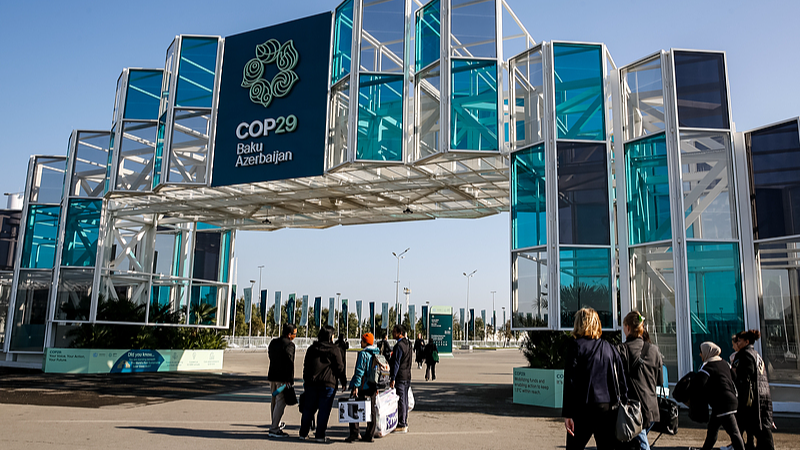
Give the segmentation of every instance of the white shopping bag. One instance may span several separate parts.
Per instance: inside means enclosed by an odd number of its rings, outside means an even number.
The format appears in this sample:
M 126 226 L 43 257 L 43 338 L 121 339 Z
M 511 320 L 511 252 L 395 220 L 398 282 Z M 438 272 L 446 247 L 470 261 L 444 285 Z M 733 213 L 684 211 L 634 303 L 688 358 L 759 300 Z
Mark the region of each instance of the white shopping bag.
M 377 410 L 377 423 L 375 437 L 383 437 L 391 433 L 396 427 L 398 423 L 398 409 L 397 402 L 399 397 L 396 394 L 394 389 L 389 389 L 378 395 L 376 400 Z
M 413 410 L 415 405 L 415 401 L 411 387 L 409 387 L 408 394 L 408 410 L 409 412 Z

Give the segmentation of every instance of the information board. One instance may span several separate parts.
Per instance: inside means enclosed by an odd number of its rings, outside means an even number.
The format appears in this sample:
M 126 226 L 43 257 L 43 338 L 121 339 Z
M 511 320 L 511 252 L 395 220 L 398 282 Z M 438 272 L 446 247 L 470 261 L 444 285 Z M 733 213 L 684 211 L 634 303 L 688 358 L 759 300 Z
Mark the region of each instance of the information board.
M 445 354 L 452 354 L 452 329 L 453 325 L 452 316 L 452 307 L 446 306 L 433 306 L 430 310 L 430 338 L 437 346 L 440 355 Z

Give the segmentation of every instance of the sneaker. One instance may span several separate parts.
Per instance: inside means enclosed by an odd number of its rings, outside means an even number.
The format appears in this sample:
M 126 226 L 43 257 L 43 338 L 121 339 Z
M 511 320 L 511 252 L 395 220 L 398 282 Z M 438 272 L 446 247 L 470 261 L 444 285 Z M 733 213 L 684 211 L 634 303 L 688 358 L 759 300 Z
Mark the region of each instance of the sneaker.
M 359 439 L 359 436 L 355 435 L 349 435 L 345 440 L 345 442 L 351 443 Z
M 733 446 L 731 445 L 727 446 L 720 447 L 720 450 L 733 450 Z
M 322 443 L 330 443 L 331 441 L 329 438 L 325 437 L 321 438 L 315 438 L 314 437 L 313 442 Z
M 298 439 L 302 441 L 304 441 L 309 440 L 308 436 L 299 436 Z
M 279 427 L 280 430 L 283 430 L 285 428 L 286 424 L 285 422 L 280 422 Z
M 407 433 L 408 431 L 408 426 L 403 427 L 399 426 L 395 428 L 396 429 L 392 432 L 403 433 Z
M 281 430 L 277 431 L 279 432 L 269 432 L 268 436 L 272 438 L 285 438 L 289 436 L 289 435 Z

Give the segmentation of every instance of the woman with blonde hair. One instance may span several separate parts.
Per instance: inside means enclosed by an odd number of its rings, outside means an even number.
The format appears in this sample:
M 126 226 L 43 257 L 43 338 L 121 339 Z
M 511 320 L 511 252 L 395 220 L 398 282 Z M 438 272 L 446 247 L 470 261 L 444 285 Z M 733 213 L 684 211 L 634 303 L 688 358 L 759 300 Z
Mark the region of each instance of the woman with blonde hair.
M 663 381 L 663 374 L 662 369 L 663 363 L 659 348 L 642 337 L 646 336 L 645 323 L 645 317 L 638 311 L 634 310 L 627 314 L 623 320 L 623 331 L 626 338 L 624 343 L 619 346 L 619 350 L 627 381 L 628 395 L 630 399 L 639 401 L 642 409 L 643 427 L 641 433 L 632 440 L 639 450 L 650 450 L 647 433 L 660 418 L 656 391 Z
M 572 335 L 575 339 L 571 341 L 567 351 L 565 361 L 562 414 L 567 432 L 566 443 L 567 450 L 584 449 L 590 438 L 594 435 L 598 450 L 613 449 L 617 444 L 614 433 L 616 420 L 616 411 L 612 408 L 617 402 L 617 391 L 623 402 L 627 402 L 627 388 L 619 354 L 616 348 L 601 338 L 601 323 L 597 312 L 591 308 L 582 308 L 575 315 Z

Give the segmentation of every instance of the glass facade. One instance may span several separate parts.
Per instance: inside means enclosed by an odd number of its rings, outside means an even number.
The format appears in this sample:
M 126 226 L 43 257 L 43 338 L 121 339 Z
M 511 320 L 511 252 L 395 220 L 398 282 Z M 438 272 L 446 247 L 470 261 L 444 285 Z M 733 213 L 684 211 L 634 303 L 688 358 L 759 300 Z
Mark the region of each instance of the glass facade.
M 221 233 L 217 232 L 197 232 L 194 253 L 194 263 L 193 267 L 192 278 L 197 279 L 215 281 L 219 281 L 219 270 L 221 246 Z
M 145 323 L 145 315 L 149 293 L 148 288 L 150 280 L 149 274 L 128 273 L 106 274 L 101 277 L 99 294 L 98 299 L 97 320 L 111 322 L 125 322 L 139 324 Z
M 350 92 L 348 81 L 344 81 L 331 90 L 332 106 L 329 131 L 330 135 L 329 142 L 329 166 L 334 167 L 347 161 L 349 122 L 348 118 L 349 114 Z
M 223 298 L 227 290 L 213 285 L 204 285 L 201 283 L 193 283 L 191 290 L 191 296 L 189 310 L 189 324 L 204 325 L 216 325 L 218 297 Z
M 166 121 L 166 113 L 158 120 L 156 139 L 156 144 L 153 169 L 152 189 L 155 189 L 161 182 L 161 176 L 163 163 L 165 139 Z
M 184 37 L 181 42 L 180 57 L 175 102 L 175 107 L 190 107 L 211 108 L 214 88 L 218 43 L 218 38 L 194 37 Z
M 353 30 L 353 0 L 347 0 L 336 8 L 334 21 L 333 54 L 331 73 L 331 85 L 345 76 L 350 73 Z
M 673 55 L 675 67 L 675 85 L 677 98 L 678 116 L 679 127 L 730 129 L 724 55 L 720 53 L 674 51 Z
M 547 253 L 543 249 L 539 251 L 527 251 L 514 254 L 513 269 L 513 285 L 512 326 L 523 328 L 547 328 L 549 316 L 548 279 Z
M 64 241 L 61 264 L 64 266 L 94 267 L 96 261 L 102 205 L 102 200 L 71 200 L 67 211 Z
M 148 191 L 152 189 L 153 167 L 153 161 L 157 137 L 157 126 L 155 122 L 124 122 L 122 139 L 120 143 L 119 154 L 119 161 L 117 169 L 115 189 L 130 191 Z
M 558 204 L 559 236 L 560 244 L 603 245 L 610 245 L 610 208 L 608 188 L 608 169 L 605 143 L 596 144 L 590 143 L 558 142 L 557 146 L 558 168 Z
M 436 64 L 421 74 L 418 79 L 418 102 L 417 123 L 418 149 L 417 160 L 432 155 L 438 152 L 440 148 L 440 97 L 441 93 L 439 64 Z
M 752 210 L 755 239 L 765 239 L 796 235 L 800 235 L 800 136 L 797 119 L 745 134 L 745 140 L 751 175 L 750 197 L 753 202 Z
M 515 104 L 513 120 L 515 127 L 514 141 L 517 149 L 544 140 L 543 132 L 545 108 L 544 73 L 541 47 L 530 51 L 526 56 L 512 60 L 511 65 L 514 87 L 514 100 Z
M 20 270 L 19 275 L 17 292 L 14 306 L 10 345 L 10 350 L 20 352 L 42 352 L 44 345 L 46 315 L 52 275 L 50 271 Z
M 59 204 L 62 199 L 63 192 L 65 185 L 66 160 L 62 157 L 36 157 L 34 161 L 33 173 L 29 203 L 50 204 Z
M 366 75 L 362 74 L 359 78 L 359 95 L 358 138 L 356 150 L 356 160 L 391 161 L 402 162 L 403 132 L 403 75 Z
M 176 110 L 175 115 L 175 124 L 171 141 L 171 154 L 169 163 L 168 182 L 204 183 L 206 179 L 207 162 L 210 127 L 210 111 L 204 110 Z
M 624 131 L 625 139 L 634 139 L 642 136 L 665 131 L 665 118 L 663 86 L 661 64 L 661 57 L 657 56 L 640 63 L 632 65 L 622 70 L 620 74 L 622 95 L 626 112 Z
M 56 320 L 79 321 L 88 321 L 90 312 L 91 298 L 94 275 L 94 269 L 64 269 L 60 271 L 58 283 L 56 306 L 54 313 Z
M 450 0 L 451 16 L 451 55 L 455 57 L 478 58 L 495 58 L 497 54 L 496 33 L 496 17 L 495 0 Z
M 511 154 L 511 210 L 512 232 L 512 249 L 517 249 L 545 245 L 547 241 L 546 236 L 546 203 L 545 162 L 544 145 L 539 145 Z
M 376 72 L 382 72 L 403 73 L 405 22 L 405 0 L 367 0 L 363 2 L 362 19 L 362 35 L 360 60 L 361 70 Z
M 60 206 L 29 205 L 22 251 L 22 259 L 20 267 L 24 269 L 52 269 L 54 264 L 60 212 Z
M 687 255 L 689 290 L 689 302 L 694 371 L 698 369 L 702 362 L 699 356 L 699 347 L 702 342 L 713 341 L 722 348 L 723 359 L 732 353 L 730 336 L 744 329 L 744 317 L 740 257 L 738 244 L 734 242 L 721 243 L 688 241 L 687 246 Z
M 452 82 L 450 132 L 450 145 L 452 149 L 463 150 L 498 150 L 498 112 L 497 89 L 497 63 L 493 60 L 452 60 Z
M 419 71 L 436 61 L 440 58 L 441 19 L 440 12 L 440 0 L 433 0 L 416 12 L 416 33 L 415 37 L 416 59 L 416 71 Z
M 663 133 L 625 144 L 626 201 L 628 220 L 628 243 L 631 245 L 671 239 L 671 223 L 666 143 L 666 138 Z
M 572 328 L 574 324 L 574 315 L 580 308 L 591 307 L 598 313 L 603 328 L 611 328 L 614 324 L 613 293 L 611 275 L 611 254 L 609 248 L 582 248 L 560 247 L 559 254 L 560 263 L 559 267 L 560 275 L 560 327 L 566 329 Z
M 110 132 L 102 132 L 98 133 L 78 131 L 77 136 L 77 145 L 70 169 L 72 173 L 70 178 L 71 182 L 69 195 L 83 197 L 99 197 L 103 195 L 109 154 Z
M 604 83 L 602 45 L 590 45 L 555 43 L 553 48 L 557 137 L 561 139 L 605 140 L 604 96 L 603 87 Z
M 153 120 L 158 119 L 163 74 L 163 70 L 131 70 L 129 74 L 124 113 L 124 119 L 141 120 Z

